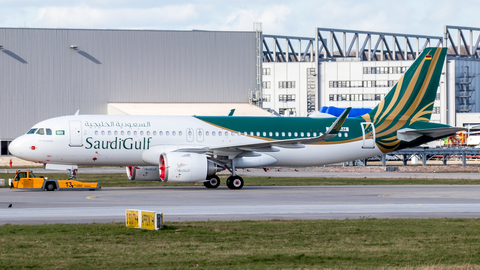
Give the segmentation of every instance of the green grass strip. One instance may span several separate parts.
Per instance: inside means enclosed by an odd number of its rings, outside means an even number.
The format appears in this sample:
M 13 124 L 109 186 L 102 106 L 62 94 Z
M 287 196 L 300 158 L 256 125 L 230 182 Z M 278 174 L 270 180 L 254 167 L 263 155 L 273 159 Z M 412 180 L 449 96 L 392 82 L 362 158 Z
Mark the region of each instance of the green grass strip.
M 166 223 L 166 228 L 158 231 L 151 231 L 128 228 L 122 223 L 92 224 L 18 225 L 0 225 L 0 269 L 208 269 L 480 269 L 480 219 L 359 219 L 354 220 L 293 220 L 253 221 L 221 221 Z

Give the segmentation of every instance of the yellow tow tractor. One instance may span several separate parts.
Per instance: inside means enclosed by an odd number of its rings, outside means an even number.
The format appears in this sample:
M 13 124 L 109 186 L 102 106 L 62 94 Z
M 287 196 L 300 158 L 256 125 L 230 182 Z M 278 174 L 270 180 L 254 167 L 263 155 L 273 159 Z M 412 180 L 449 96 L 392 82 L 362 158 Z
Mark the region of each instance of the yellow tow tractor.
M 98 182 L 81 182 L 74 180 L 51 180 L 42 176 L 36 178 L 32 171 L 17 171 L 15 177 L 11 183 L 10 188 L 13 189 L 34 189 L 51 191 L 58 190 L 99 190 L 102 188 Z

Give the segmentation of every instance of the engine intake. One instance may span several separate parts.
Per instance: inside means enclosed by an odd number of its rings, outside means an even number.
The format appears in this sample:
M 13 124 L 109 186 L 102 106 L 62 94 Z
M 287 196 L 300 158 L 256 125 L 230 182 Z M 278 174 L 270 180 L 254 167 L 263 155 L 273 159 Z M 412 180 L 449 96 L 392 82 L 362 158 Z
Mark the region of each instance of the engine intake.
M 206 155 L 202 154 L 181 152 L 170 152 L 161 154 L 159 160 L 159 175 L 161 180 L 167 182 L 204 182 L 209 177 L 213 176 L 219 169 L 214 163 L 208 160 Z

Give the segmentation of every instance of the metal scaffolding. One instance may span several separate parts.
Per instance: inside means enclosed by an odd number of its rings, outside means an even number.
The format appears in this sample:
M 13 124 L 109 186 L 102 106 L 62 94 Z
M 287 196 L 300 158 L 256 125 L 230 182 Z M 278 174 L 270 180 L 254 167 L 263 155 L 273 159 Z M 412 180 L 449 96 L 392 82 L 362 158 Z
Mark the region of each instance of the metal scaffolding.
M 385 61 L 408 60 L 414 60 L 422 52 L 424 48 L 434 46 L 442 46 L 443 38 L 438 36 L 413 35 L 405 34 L 349 30 L 325 28 L 316 28 L 316 51 L 320 61 L 331 60 L 338 58 L 350 58 L 355 57 L 362 61 Z M 416 45 L 413 48 L 412 44 Z
M 314 62 L 314 44 L 315 40 L 314 38 L 300 37 L 287 36 L 267 35 L 263 35 L 263 62 Z
M 434 46 L 442 46 L 444 37 L 438 36 L 412 35 L 406 34 L 351 30 L 326 28 L 316 28 L 315 38 L 290 36 L 268 35 L 263 35 L 263 62 L 308 62 L 333 60 L 339 58 L 356 58 L 362 61 L 381 61 L 414 60 L 422 52 L 424 48 Z
M 480 42 L 480 28 L 465 27 L 459 26 L 452 26 L 446 25 L 444 28 L 444 35 L 445 45 L 448 49 L 448 55 L 452 57 L 464 57 L 478 60 L 480 57 L 479 48 Z M 457 40 L 456 42 L 452 35 L 456 29 L 457 33 Z M 463 33 L 467 33 L 468 40 L 464 37 L 467 36 Z

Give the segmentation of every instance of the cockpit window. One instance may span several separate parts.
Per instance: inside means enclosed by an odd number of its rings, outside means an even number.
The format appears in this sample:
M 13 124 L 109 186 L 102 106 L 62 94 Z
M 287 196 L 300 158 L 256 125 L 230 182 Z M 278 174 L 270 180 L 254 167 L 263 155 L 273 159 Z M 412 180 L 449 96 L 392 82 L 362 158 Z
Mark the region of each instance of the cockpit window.
M 45 133 L 44 128 L 39 128 L 36 133 L 37 134 L 41 135 L 45 135 Z
M 29 134 L 34 134 L 36 132 L 37 128 L 33 128 L 31 129 L 26 133 Z
M 46 128 L 46 135 L 52 135 L 52 130 L 48 128 Z

